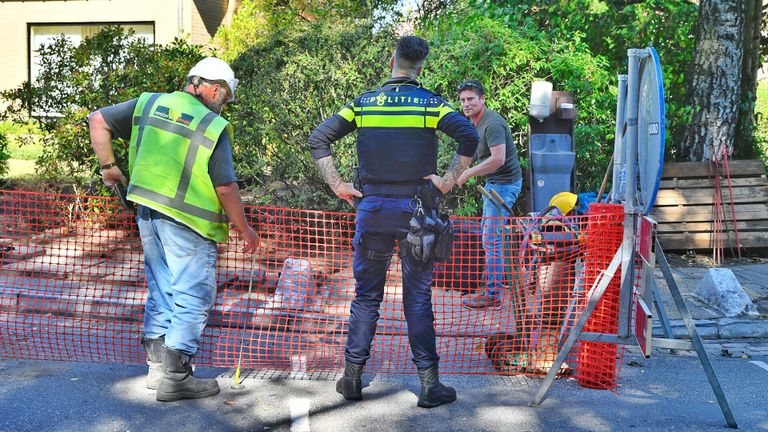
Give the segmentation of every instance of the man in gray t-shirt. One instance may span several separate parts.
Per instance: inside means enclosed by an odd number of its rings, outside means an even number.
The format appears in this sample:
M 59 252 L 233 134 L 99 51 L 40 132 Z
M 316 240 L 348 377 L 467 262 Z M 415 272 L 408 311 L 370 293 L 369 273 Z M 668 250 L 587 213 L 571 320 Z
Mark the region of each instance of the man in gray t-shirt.
M 511 208 L 521 191 L 522 183 L 522 175 L 517 152 L 508 124 L 499 114 L 487 108 L 484 88 L 479 81 L 470 80 L 461 84 L 458 89 L 462 109 L 465 115 L 473 122 L 480 136 L 480 140 L 476 153 L 477 164 L 466 170 L 457 181 L 457 185 L 462 185 L 471 177 L 486 176 L 485 189 L 495 190 Z M 463 307 L 468 309 L 501 308 L 501 292 L 504 286 L 504 262 L 501 229 L 505 218 L 512 216 L 483 197 L 483 246 L 486 256 L 486 272 L 487 288 L 485 292 L 475 296 L 469 296 L 462 301 Z

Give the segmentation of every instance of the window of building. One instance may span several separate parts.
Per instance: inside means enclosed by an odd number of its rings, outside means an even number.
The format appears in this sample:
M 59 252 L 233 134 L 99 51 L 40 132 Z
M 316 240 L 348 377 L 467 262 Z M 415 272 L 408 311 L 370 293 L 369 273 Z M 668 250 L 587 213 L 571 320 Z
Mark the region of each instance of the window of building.
M 30 82 L 35 82 L 39 73 L 40 61 L 38 51 L 41 45 L 46 45 L 51 43 L 54 38 L 63 35 L 69 39 L 76 45 L 86 38 L 95 34 L 104 28 L 110 25 L 119 25 L 124 28 L 131 29 L 135 32 L 133 38 L 142 38 L 150 43 L 154 43 L 154 24 L 149 23 L 65 23 L 63 24 L 32 24 L 30 27 L 29 49 L 30 69 Z

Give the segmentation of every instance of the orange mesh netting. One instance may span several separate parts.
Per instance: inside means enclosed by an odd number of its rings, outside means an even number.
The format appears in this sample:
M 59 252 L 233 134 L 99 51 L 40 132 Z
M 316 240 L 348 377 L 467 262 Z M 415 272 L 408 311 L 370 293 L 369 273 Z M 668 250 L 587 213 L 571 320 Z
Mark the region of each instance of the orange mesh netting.
M 139 342 L 146 292 L 140 240 L 132 212 L 124 211 L 113 198 L 0 190 L 0 214 L 3 230 L 0 238 L 0 357 L 137 364 L 145 362 Z M 597 273 L 608 264 L 621 240 L 620 217 L 602 214 L 586 217 L 513 218 L 503 221 L 506 287 L 500 310 L 465 310 L 461 303 L 463 295 L 485 290 L 485 271 L 480 218 L 453 218 L 455 241 L 452 259 L 436 266 L 433 293 L 438 349 L 443 373 L 484 374 L 492 373 L 541 375 L 546 372 L 585 305 L 586 290 Z M 235 233 L 219 249 L 217 301 L 210 315 L 196 363 L 216 367 L 235 367 L 242 344 L 242 368 L 309 372 L 338 371 L 342 366 L 349 308 L 354 292 L 351 240 L 354 232 L 354 214 L 265 207 L 247 207 L 247 214 L 262 238 L 262 249 L 253 257 L 244 255 Z M 396 253 L 390 266 L 377 332 L 366 372 L 405 373 L 414 372 L 402 308 L 400 264 Z M 585 382 L 615 378 L 616 346 L 605 352 L 593 348 L 602 344 L 582 343 L 567 360 L 562 374 L 576 373 Z M 617 306 L 603 302 L 590 322 L 591 331 L 606 330 Z
M 585 281 L 587 287 L 591 287 L 601 272 L 605 270 L 622 243 L 624 214 L 623 205 L 617 204 L 592 203 L 589 210 L 590 218 L 587 225 L 587 236 L 593 238 L 600 238 L 600 241 L 587 242 L 585 258 Z M 619 360 L 623 352 L 616 344 L 597 342 L 582 342 L 579 354 L 579 373 L 577 378 L 580 385 L 591 388 L 608 389 L 615 387 L 616 383 Z M 583 331 L 588 332 L 615 334 L 618 330 L 620 291 L 620 271 L 616 272 L 585 326 Z

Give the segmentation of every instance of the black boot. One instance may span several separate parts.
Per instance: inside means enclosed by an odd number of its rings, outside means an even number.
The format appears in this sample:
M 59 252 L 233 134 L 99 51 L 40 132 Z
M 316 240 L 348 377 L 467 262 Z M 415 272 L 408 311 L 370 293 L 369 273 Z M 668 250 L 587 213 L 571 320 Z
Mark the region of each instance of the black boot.
M 164 337 L 152 339 L 146 338 L 142 334 L 141 342 L 147 356 L 148 374 L 146 380 L 146 388 L 154 390 L 158 388 L 163 376 L 163 372 L 162 363 L 165 352 L 164 341 Z
M 421 383 L 421 393 L 417 403 L 419 407 L 430 408 L 436 407 L 443 404 L 454 402 L 457 398 L 456 391 L 452 387 L 446 386 L 439 382 L 438 365 L 425 369 L 419 369 L 418 373 Z
M 203 398 L 213 396 L 219 393 L 220 389 L 216 379 L 199 379 L 194 377 L 191 364 L 192 356 L 166 347 L 166 351 L 163 361 L 163 377 L 157 390 L 156 399 L 159 401 L 173 401 L 183 399 L 190 399 Z
M 337 392 L 343 395 L 346 400 L 356 401 L 362 399 L 362 383 L 361 376 L 364 364 L 355 364 L 347 361 L 345 365 L 344 376 L 337 382 L 336 387 Z

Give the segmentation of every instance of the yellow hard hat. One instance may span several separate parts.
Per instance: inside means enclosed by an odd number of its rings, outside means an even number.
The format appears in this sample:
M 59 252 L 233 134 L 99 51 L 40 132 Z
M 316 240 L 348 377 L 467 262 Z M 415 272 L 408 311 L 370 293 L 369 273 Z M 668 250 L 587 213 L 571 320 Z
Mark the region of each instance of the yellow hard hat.
M 575 194 L 570 192 L 560 192 L 553 196 L 549 203 L 550 206 L 555 206 L 561 211 L 562 215 L 567 215 L 573 210 L 576 205 L 579 197 Z

